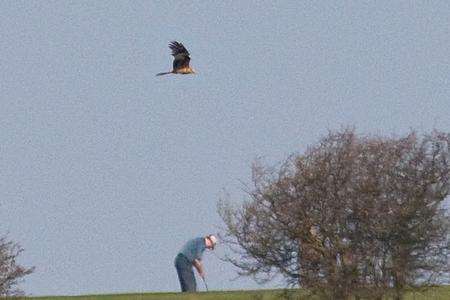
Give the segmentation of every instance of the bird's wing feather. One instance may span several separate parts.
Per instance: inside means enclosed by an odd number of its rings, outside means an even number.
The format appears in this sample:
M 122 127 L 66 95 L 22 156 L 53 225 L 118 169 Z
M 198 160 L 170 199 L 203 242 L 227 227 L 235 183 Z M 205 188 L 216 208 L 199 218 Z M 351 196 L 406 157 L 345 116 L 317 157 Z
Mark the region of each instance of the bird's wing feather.
M 175 57 L 180 54 L 183 54 L 187 56 L 191 55 L 189 53 L 182 43 L 176 41 L 172 41 L 171 43 L 170 41 L 169 47 L 172 51 L 172 55 Z
M 183 68 L 189 67 L 190 58 L 189 53 L 182 43 L 176 41 L 172 41 L 169 45 L 169 47 L 172 51 L 172 55 L 174 56 L 173 67 L 174 70 L 177 70 Z

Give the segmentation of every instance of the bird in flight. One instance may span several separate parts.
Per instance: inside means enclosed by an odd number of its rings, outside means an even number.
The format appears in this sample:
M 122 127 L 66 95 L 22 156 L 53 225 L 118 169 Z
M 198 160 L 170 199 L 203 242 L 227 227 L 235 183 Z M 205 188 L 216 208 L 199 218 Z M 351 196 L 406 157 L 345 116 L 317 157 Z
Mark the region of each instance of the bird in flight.
M 182 43 L 175 41 L 169 42 L 169 47 L 172 51 L 172 55 L 174 56 L 173 67 L 172 71 L 168 72 L 163 72 L 155 75 L 158 76 L 169 74 L 195 74 L 195 70 L 189 66 L 190 58 L 189 53 Z

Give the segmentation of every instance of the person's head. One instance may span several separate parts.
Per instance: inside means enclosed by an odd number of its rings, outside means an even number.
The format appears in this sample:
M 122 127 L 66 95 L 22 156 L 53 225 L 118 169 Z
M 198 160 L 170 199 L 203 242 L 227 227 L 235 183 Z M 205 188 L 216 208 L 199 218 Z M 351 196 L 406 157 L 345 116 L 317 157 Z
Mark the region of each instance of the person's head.
M 215 247 L 217 243 L 217 237 L 211 234 L 205 237 L 205 240 L 206 248 L 213 250 L 214 250 Z

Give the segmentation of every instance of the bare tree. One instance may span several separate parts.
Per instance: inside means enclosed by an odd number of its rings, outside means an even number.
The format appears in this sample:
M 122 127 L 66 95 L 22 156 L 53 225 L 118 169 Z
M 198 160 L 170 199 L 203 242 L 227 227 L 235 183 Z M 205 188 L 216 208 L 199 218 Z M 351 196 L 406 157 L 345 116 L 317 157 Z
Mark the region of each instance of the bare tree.
M 17 258 L 23 250 L 18 244 L 8 240 L 4 236 L 0 240 L 0 296 L 13 296 L 22 295 L 24 292 L 17 288 L 17 285 L 22 277 L 31 274 L 35 268 L 28 268 L 18 265 L 16 261 Z
M 287 284 L 305 287 L 314 292 L 320 292 L 332 299 L 347 299 L 352 295 L 364 297 L 369 291 L 371 296 L 380 298 L 390 287 L 395 290 L 396 298 L 400 299 L 404 290 L 412 286 L 432 284 L 447 271 L 449 246 L 447 238 L 448 230 L 442 204 L 449 191 L 450 135 L 436 132 L 419 139 L 414 132 L 402 138 L 358 137 L 352 129 L 330 133 L 315 146 L 308 149 L 304 155 L 293 156 L 277 169 L 264 168 L 259 163 L 253 166 L 253 187 L 248 191 L 249 199 L 240 206 L 233 207 L 230 201 L 221 201 L 218 208 L 225 225 L 224 238 L 236 255 L 227 256 L 227 260 L 237 266 L 240 275 L 250 275 L 261 281 L 269 280 L 276 274 L 283 275 Z

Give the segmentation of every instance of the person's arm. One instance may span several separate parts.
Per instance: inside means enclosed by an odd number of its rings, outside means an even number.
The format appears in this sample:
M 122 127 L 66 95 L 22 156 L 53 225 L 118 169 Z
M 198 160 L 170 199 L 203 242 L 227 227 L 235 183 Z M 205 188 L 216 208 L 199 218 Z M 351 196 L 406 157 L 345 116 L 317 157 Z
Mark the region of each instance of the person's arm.
M 202 263 L 200 260 L 196 259 L 194 259 L 193 264 L 193 265 L 196 269 L 197 271 L 200 276 L 200 277 L 204 278 L 205 275 Z

